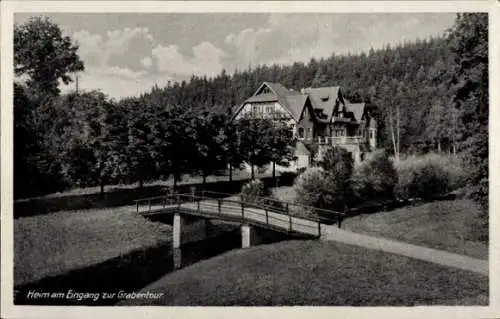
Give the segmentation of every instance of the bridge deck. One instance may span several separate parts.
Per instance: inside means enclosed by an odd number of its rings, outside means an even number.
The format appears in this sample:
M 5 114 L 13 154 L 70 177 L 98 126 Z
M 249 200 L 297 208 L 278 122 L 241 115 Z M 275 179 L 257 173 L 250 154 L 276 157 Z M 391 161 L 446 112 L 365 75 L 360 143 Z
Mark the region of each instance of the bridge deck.
M 177 212 L 207 218 L 211 218 L 236 222 L 247 223 L 281 232 L 291 233 L 308 237 L 321 237 L 321 220 L 319 219 L 292 216 L 288 210 L 288 205 L 286 205 L 286 210 L 278 208 L 266 206 L 258 206 L 239 201 L 234 198 L 211 198 L 182 194 L 177 194 L 172 196 L 144 199 L 137 201 L 137 211 L 145 216 L 158 215 Z M 139 205 L 147 201 L 147 205 Z

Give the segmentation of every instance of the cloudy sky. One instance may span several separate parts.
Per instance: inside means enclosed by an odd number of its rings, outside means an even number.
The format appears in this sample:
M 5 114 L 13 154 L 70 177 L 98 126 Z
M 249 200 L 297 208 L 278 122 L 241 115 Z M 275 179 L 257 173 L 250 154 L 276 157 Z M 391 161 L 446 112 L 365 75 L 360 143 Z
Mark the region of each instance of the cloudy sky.
M 286 64 L 298 61 L 307 62 L 312 57 L 327 57 L 332 54 L 357 53 L 389 44 L 396 44 L 442 34 L 453 24 L 455 13 L 397 13 L 371 14 L 367 13 L 351 14 L 330 13 L 326 14 L 257 14 L 253 13 L 167 14 L 90 14 L 59 13 L 46 15 L 60 26 L 63 32 L 79 44 L 79 54 L 87 69 L 79 75 L 81 89 L 99 89 L 115 98 L 134 95 L 147 91 L 155 84 L 163 87 L 169 81 L 178 81 L 189 78 L 190 74 L 213 76 L 224 68 L 231 74 L 236 68 L 245 69 L 250 65 L 279 63 Z M 15 14 L 15 23 L 24 23 L 34 14 Z

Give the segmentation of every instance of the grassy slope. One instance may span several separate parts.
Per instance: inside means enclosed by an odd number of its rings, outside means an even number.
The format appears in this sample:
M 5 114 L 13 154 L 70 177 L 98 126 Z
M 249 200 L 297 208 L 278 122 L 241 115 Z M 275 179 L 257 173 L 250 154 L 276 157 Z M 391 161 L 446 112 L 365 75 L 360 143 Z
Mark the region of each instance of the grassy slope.
M 158 300 L 144 299 L 124 302 L 124 304 L 228 306 L 317 305 L 371 306 L 380 305 L 394 306 L 416 305 L 488 305 L 488 278 L 469 272 L 381 252 L 333 242 L 301 241 L 291 241 L 270 245 L 266 245 L 232 251 L 165 276 L 143 290 L 153 292 L 164 292 L 164 297 Z
M 343 227 L 352 231 L 371 235 L 381 236 L 433 248 L 440 249 L 481 259 L 488 259 L 488 243 L 480 242 L 473 239 L 471 233 L 474 226 L 479 212 L 476 204 L 469 200 L 452 200 L 448 201 L 439 201 L 382 212 L 370 215 L 361 215 L 345 220 Z
M 136 214 L 133 207 L 121 207 L 121 208 L 64 212 L 14 219 L 14 281 L 16 285 L 25 283 L 42 278 L 46 276 L 60 274 L 73 269 L 92 265 L 134 250 L 143 247 L 155 246 L 171 240 L 171 227 L 160 223 L 151 222 Z

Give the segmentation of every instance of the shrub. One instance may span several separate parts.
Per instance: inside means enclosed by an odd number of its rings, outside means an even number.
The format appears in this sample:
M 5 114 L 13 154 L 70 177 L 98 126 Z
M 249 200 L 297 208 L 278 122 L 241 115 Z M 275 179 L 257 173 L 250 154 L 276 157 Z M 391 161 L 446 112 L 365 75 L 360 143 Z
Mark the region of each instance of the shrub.
M 263 202 L 263 197 L 267 196 L 269 195 L 269 191 L 261 180 L 256 180 L 249 181 L 249 182 L 243 185 L 240 194 L 242 201 L 249 203 L 259 204 Z
M 372 154 L 363 162 L 355 168 L 351 181 L 351 187 L 357 197 L 364 200 L 383 199 L 393 198 L 394 194 L 394 190 L 398 181 L 398 175 L 393 163 L 389 158 L 384 151 L 380 150 Z
M 335 179 L 321 168 L 317 167 L 309 168 L 297 177 L 293 186 L 296 196 L 295 203 L 296 201 L 299 205 L 310 206 L 319 208 L 334 209 L 338 209 L 343 210 L 344 206 L 344 193 L 340 189 L 338 180 Z
M 445 194 L 465 185 L 465 180 L 464 169 L 459 160 L 450 156 L 430 153 L 422 156 L 411 156 L 394 164 L 398 173 L 398 181 L 397 192 L 398 196 L 405 198 L 415 198 L 430 199 L 437 196 Z
M 353 172 L 354 162 L 352 155 L 348 151 L 343 148 L 339 147 L 332 147 L 327 150 L 319 163 L 320 165 L 328 175 L 330 175 L 337 180 L 339 185 L 342 185 L 343 188 L 347 187 L 348 182 L 351 177 Z

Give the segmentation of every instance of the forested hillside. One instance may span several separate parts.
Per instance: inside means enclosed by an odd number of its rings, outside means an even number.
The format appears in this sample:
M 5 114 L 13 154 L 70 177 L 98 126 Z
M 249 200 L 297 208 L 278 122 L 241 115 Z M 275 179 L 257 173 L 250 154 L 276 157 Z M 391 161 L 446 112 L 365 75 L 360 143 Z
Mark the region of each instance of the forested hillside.
M 224 70 L 215 78 L 193 77 L 188 81 L 171 83 L 165 88 L 153 87 L 151 92 L 117 101 L 111 100 L 100 92 L 77 92 L 61 95 L 54 86 L 58 79 L 69 80 L 66 75 L 84 67 L 71 44 L 66 43 L 60 52 L 69 52 L 59 60 L 52 58 L 53 68 L 27 61 L 28 56 L 43 58 L 44 52 L 33 46 L 32 41 L 54 41 L 44 37 L 41 30 L 48 29 L 61 39 L 60 31 L 49 21 L 39 19 L 22 26 L 16 26 L 15 45 L 16 74 L 29 76 L 29 82 L 15 85 L 15 196 L 19 198 L 66 188 L 122 182 L 138 182 L 195 171 L 205 175 L 225 162 L 241 163 L 244 151 L 232 142 L 231 134 L 235 134 L 228 116 L 230 109 L 250 96 L 263 81 L 278 82 L 291 89 L 332 85 L 341 86 L 350 102 L 366 102 L 377 111 L 381 127 L 379 131 L 381 145 L 397 157 L 401 154 L 435 151 L 463 155 L 471 164 L 471 185 L 482 185 L 487 194 L 488 62 L 487 14 L 465 14 L 458 15 L 454 27 L 440 37 L 374 50 L 358 55 L 332 55 L 325 59 L 312 59 L 306 64 L 255 66 L 229 74 Z M 30 56 L 22 53 L 31 50 Z M 209 167 L 199 167 L 202 162 Z

